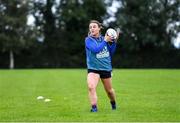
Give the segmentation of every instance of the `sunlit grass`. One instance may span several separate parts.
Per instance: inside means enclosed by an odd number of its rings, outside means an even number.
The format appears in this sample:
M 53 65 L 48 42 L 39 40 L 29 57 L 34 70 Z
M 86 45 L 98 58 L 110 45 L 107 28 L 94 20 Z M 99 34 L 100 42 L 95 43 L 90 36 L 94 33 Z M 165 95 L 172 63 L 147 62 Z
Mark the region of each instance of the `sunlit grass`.
M 85 121 L 89 122 L 102 121 L 107 121 L 111 122 L 120 121 L 155 121 L 159 122 L 166 121 L 180 121 L 180 70 L 160 70 L 156 69 L 152 70 L 144 69 L 139 70 L 135 69 L 115 69 L 113 72 L 113 86 L 116 92 L 117 100 L 117 105 L 118 107 L 116 111 L 112 111 L 110 105 L 109 101 L 103 88 L 102 83 L 99 83 L 97 90 L 98 98 L 98 107 L 99 111 L 96 113 L 91 113 L 87 90 L 86 77 L 87 73 L 85 69 L 47 69 L 37 70 L 0 70 L 0 121 Z M 52 100 L 46 103 L 42 100 L 37 100 L 36 98 L 41 95 Z

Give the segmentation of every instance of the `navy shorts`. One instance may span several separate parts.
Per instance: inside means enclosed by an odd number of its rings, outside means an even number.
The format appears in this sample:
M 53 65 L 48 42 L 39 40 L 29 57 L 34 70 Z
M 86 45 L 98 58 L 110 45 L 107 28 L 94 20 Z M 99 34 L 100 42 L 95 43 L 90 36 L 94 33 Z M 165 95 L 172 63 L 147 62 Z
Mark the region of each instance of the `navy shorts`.
M 100 78 L 104 79 L 107 78 L 111 78 L 111 71 L 98 70 L 88 69 L 88 73 L 96 73 L 100 75 Z

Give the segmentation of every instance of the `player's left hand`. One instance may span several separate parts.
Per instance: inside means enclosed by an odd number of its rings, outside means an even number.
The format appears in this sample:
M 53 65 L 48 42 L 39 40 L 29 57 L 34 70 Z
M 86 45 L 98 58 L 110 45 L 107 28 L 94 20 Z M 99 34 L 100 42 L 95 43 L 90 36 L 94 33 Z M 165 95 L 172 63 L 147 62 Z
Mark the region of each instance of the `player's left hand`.
M 105 40 L 108 42 L 113 42 L 113 41 L 110 36 L 109 37 L 106 33 L 105 35 Z

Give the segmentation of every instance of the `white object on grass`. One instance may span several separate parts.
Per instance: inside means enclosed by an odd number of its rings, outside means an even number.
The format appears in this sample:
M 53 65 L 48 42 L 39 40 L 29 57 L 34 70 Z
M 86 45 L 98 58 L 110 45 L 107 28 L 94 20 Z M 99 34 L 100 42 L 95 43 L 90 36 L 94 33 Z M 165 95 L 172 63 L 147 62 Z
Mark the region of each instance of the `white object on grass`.
M 48 98 L 43 101 L 45 102 L 50 102 L 51 100 L 52 99 L 48 99 Z
M 37 100 L 41 100 L 45 98 L 43 96 L 39 96 L 38 95 Z

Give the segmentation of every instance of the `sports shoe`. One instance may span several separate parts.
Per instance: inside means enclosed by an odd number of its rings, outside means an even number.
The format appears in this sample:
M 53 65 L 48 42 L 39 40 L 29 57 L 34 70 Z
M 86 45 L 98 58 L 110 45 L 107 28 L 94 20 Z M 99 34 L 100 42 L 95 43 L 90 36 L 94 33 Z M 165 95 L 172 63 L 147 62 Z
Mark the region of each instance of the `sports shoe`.
M 91 112 L 97 112 L 97 106 L 96 105 L 92 105 Z
M 93 112 L 97 112 L 97 108 L 93 108 L 89 111 Z
M 116 110 L 116 102 L 114 101 L 109 102 L 111 103 L 112 110 Z
M 116 110 L 116 105 L 110 105 L 112 106 L 112 110 Z

